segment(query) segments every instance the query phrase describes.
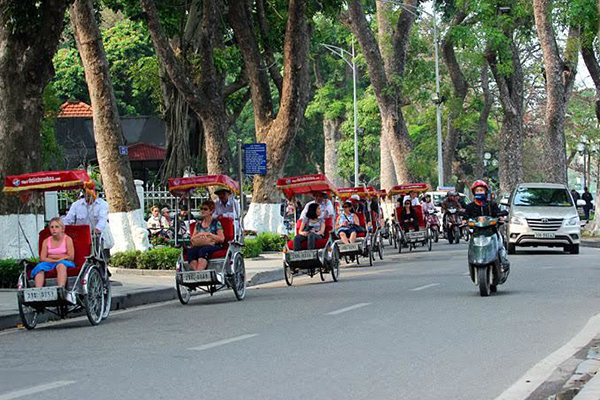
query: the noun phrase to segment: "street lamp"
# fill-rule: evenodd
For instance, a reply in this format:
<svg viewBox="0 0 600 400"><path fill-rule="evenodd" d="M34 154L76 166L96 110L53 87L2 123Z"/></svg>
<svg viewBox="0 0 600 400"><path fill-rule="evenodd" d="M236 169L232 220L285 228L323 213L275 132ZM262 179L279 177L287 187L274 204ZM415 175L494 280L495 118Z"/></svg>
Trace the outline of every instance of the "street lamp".
<svg viewBox="0 0 600 400"><path fill-rule="evenodd" d="M444 186L443 173L442 135L442 113L441 108L442 100L440 94L439 60L439 47L437 35L437 25L435 11L431 13L418 8L420 7L400 3L396 0L382 0L383 2L393 4L399 7L417 17L420 16L416 13L416 9L432 18L435 61L436 92L433 100L436 105L437 119L438 170L438 186Z"/></svg>
<svg viewBox="0 0 600 400"><path fill-rule="evenodd" d="M354 176L355 174L354 183L357 187L359 183L358 147L358 123L357 94L357 70L355 60L354 37L352 41L351 53L340 47L327 44L322 44L326 49L338 56L351 67L353 74L353 96L354 118ZM346 57L351 57L350 60Z"/></svg>

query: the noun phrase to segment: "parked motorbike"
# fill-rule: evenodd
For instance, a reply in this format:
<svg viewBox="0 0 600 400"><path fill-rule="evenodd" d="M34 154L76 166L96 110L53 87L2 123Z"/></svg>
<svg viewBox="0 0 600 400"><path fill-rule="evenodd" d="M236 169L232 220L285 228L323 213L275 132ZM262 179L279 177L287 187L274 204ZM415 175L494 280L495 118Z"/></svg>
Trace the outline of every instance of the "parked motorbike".
<svg viewBox="0 0 600 400"><path fill-rule="evenodd" d="M499 219L483 216L473 220L469 220L468 225L471 232L471 238L469 243L468 256L469 270L471 279L479 289L480 295L483 297L489 296L492 292L497 292L497 286L504 283L508 279L509 267L505 268L502 264L503 255L501 253L504 249L502 245L502 238L498 231L498 227L501 223ZM507 214L504 212L499 217Z"/></svg>
<svg viewBox="0 0 600 400"><path fill-rule="evenodd" d="M431 232L430 232L433 239L436 244L439 240L440 230L440 223L435 210L430 210L427 212L426 221L428 226Z"/></svg>
<svg viewBox="0 0 600 400"><path fill-rule="evenodd" d="M445 224L444 229L446 233L446 237L451 245L454 243L458 244L460 241L461 232L460 229L462 222L459 214L459 210L455 208L450 208L446 210L445 219Z"/></svg>

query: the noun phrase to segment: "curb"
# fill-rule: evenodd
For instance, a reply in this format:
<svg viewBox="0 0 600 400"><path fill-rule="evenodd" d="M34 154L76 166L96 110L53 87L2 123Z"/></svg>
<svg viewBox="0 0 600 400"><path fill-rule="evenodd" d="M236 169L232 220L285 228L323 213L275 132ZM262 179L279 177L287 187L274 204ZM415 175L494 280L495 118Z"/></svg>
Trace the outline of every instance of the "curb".
<svg viewBox="0 0 600 400"><path fill-rule="evenodd" d="M600 241L582 240L581 239L580 243L582 247L596 248L600 248Z"/></svg>
<svg viewBox="0 0 600 400"><path fill-rule="evenodd" d="M148 304L164 302L177 299L177 293L175 287L159 287L153 289L143 290L139 290L132 293L113 295L111 307L111 311L120 310ZM283 280L284 279L283 268L279 268L275 270L260 272L253 276L247 283L247 287ZM0 331L3 330L17 327L21 322L18 312L14 314L0 316ZM45 313L38 315L38 323L48 322L49 321L60 320L60 318L49 313ZM70 315L68 318L85 315L84 311Z"/></svg>

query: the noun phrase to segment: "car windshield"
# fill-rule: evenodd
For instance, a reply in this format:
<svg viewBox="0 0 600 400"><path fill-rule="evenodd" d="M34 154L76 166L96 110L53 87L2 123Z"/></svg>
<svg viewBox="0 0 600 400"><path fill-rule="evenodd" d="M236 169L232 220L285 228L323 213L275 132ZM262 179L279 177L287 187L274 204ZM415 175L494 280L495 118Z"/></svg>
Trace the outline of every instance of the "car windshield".
<svg viewBox="0 0 600 400"><path fill-rule="evenodd" d="M519 188L515 195L514 206L544 206L567 207L574 206L570 195L566 189L554 188Z"/></svg>

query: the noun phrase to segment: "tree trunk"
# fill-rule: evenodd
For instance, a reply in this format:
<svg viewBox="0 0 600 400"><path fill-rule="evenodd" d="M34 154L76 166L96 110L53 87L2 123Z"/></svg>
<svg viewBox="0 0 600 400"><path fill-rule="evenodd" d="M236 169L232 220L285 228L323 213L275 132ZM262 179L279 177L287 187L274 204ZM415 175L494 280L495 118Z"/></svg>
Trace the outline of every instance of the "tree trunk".
<svg viewBox="0 0 600 400"><path fill-rule="evenodd" d="M533 0L533 7L536 26L543 56L545 71L547 100L545 114L543 157L545 164L546 179L550 182L567 183L566 158L566 142L564 128L567 105L576 75L579 49L579 33L575 28L571 28L567 37L565 61L562 61L553 28L551 14L553 0Z"/></svg>
<svg viewBox="0 0 600 400"><path fill-rule="evenodd" d="M344 186L344 180L340 176L338 172L339 154L339 144L343 137L341 127L344 120L341 118L331 120L329 119L323 119L323 126L325 142L324 145L324 172L328 177L336 186L340 187Z"/></svg>
<svg viewBox="0 0 600 400"><path fill-rule="evenodd" d="M288 16L286 24L283 53L283 80L278 115L273 119L274 113L269 81L256 38L251 15L247 5L240 1L229 1L229 20L237 39L242 55L250 84L252 101L255 119L255 128L257 140L267 145L267 174L263 176L255 176L252 203L245 219L246 228L255 231L274 231L281 228L281 217L279 213L280 194L276 187L276 181L281 176L290 149L303 117L310 91L309 48L310 40L306 14L306 0L289 0L288 5Z"/></svg>
<svg viewBox="0 0 600 400"><path fill-rule="evenodd" d="M411 178L408 168L407 161L412 145L401 108L403 104L401 88L398 84L404 74L404 69L409 36L414 20L414 12L401 12L395 27L393 30L384 11L389 11L389 5L382 1L376 2L378 12L377 19L381 23L379 37L381 41L386 37L385 33L393 31L391 44L386 42L378 44L368 22L360 0L350 0L348 4L349 24L360 45L366 60L371 81L378 103L382 120L382 131L380 145L387 146L389 150L381 149L381 186L388 189L396 182L410 182ZM394 167L395 177L391 177L388 153ZM408 0L407 5L413 7L418 6L419 0Z"/></svg>
<svg viewBox="0 0 600 400"><path fill-rule="evenodd" d="M444 184L450 184L453 182L453 165L460 132L456 127L456 121L463 113L463 107L468 89L468 85L455 54L454 44L452 34L452 28L458 26L464 21L466 14L459 10L454 19L450 30L442 42L442 54L450 75L453 88L453 97L450 103L450 107L448 119L448 130L444 139L443 154L444 169L443 174Z"/></svg>
<svg viewBox="0 0 600 400"><path fill-rule="evenodd" d="M132 248L145 249L149 246L142 212L134 183L130 163L126 156L120 154L119 147L124 145L124 139L107 61L99 28L96 22L92 0L75 0L70 9L70 15L76 41L85 71L86 81L90 95L93 117L93 127L96 144L96 150L107 201L109 205L110 219L113 223L113 233L115 237L115 251L124 251Z"/></svg>
<svg viewBox="0 0 600 400"><path fill-rule="evenodd" d="M489 48L486 51L486 57L498 87L500 101L503 113L503 123L498 139L499 157L498 155L499 167L500 189L501 193L511 193L518 183L522 182L524 175L524 163L523 154L524 150L523 125L524 79L522 66L519 56L519 52L513 37L514 31L509 31L504 34L510 39L511 59L504 62L511 62L512 70L510 74L504 73L498 69L498 54Z"/></svg>
<svg viewBox="0 0 600 400"><path fill-rule="evenodd" d="M489 81L488 66L485 60L482 65L481 80L482 91L483 101L484 99L483 105L478 122L478 137L476 145L477 163L474 171L475 177L479 178L484 176L485 168L484 161L485 145L485 141L488 131L488 119L493 103L493 99L489 87Z"/></svg>
<svg viewBox="0 0 600 400"><path fill-rule="evenodd" d="M380 140L380 187L390 190L389 189L398 184L395 171L390 149L388 144L388 135L385 135L386 130L382 129Z"/></svg>
<svg viewBox="0 0 600 400"><path fill-rule="evenodd" d="M42 121L44 116L43 97L43 90L54 75L52 59L56 51L63 26L64 13L67 7L67 0L46 0L40 2L39 20L33 21L31 16L15 15L8 9L20 0L0 0L0 60L0 130L0 210L0 224L3 228L4 239L0 244L0 258L17 258L29 256L20 248L26 245L18 226L16 214L20 211L22 225L26 235L33 247L33 251L37 252L37 227L42 228L43 223L35 224L42 216L30 214L38 213L39 209L25 207L16 196L2 193L5 176L39 171L42 167Z"/></svg>
<svg viewBox="0 0 600 400"><path fill-rule="evenodd" d="M201 3L201 10L190 11L194 16L198 12L201 18L198 27L198 47L199 67L198 86L196 86L185 67L177 58L160 24L154 0L140 0L157 55L161 63L165 68L174 85L184 98L186 102L202 122L205 142L205 151L207 159L208 174L228 174L230 169L229 154L227 140L227 132L229 125L225 109L224 83L225 73L214 65L214 49L221 47L222 34L218 18L220 2L212 1L205 1Z"/></svg>

